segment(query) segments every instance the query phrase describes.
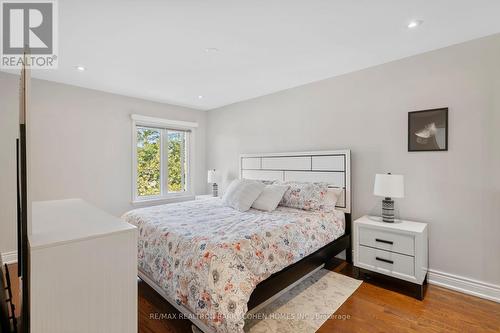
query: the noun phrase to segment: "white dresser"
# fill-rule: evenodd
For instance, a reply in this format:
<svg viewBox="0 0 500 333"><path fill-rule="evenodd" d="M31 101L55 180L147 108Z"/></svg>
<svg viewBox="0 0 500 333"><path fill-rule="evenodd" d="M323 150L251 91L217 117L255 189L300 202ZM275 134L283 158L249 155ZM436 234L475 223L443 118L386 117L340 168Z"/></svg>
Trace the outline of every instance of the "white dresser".
<svg viewBox="0 0 500 333"><path fill-rule="evenodd" d="M412 283L416 288L416 297L423 300L423 285L425 282L428 269L428 228L426 223L407 221L398 221L394 223L389 223L381 222L379 218L364 216L354 221L353 243L354 245L354 266L358 268L394 277Z"/></svg>
<svg viewBox="0 0 500 333"><path fill-rule="evenodd" d="M80 199L54 201L32 202L32 233L29 237L30 255L30 301L31 333L137 333L137 231L135 227L92 206Z"/></svg>

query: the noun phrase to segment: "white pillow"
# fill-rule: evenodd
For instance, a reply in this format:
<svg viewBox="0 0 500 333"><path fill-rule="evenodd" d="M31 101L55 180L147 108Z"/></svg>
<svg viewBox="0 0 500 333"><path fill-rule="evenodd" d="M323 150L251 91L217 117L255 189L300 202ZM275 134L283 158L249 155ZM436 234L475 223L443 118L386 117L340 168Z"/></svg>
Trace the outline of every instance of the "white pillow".
<svg viewBox="0 0 500 333"><path fill-rule="evenodd" d="M243 212L249 210L254 202L262 192L266 185L260 182L255 181L251 180L239 179L235 179L229 186L223 196L222 200L225 205L233 208Z"/></svg>
<svg viewBox="0 0 500 333"><path fill-rule="evenodd" d="M335 210L336 205L343 193L343 189L341 188L328 188L325 199L323 210L330 211Z"/></svg>
<svg viewBox="0 0 500 333"><path fill-rule="evenodd" d="M276 209L284 194L288 190L289 186L287 185L266 185L263 191L259 196L253 203L252 208L256 209L270 212Z"/></svg>

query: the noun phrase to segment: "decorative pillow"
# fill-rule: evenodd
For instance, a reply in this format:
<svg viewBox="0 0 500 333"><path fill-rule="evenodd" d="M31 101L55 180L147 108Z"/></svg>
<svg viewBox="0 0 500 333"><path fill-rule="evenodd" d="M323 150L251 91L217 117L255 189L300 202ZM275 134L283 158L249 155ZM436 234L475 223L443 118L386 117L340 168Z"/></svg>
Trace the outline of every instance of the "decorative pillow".
<svg viewBox="0 0 500 333"><path fill-rule="evenodd" d="M285 193L280 203L280 205L288 207L306 210L322 210L325 204L326 194L328 190L328 183L293 182L286 182L282 184L291 186Z"/></svg>
<svg viewBox="0 0 500 333"><path fill-rule="evenodd" d="M228 206L243 212L249 210L254 202L262 192L266 185L260 182L251 180L237 179L232 181L232 182L227 189L222 198L223 203Z"/></svg>
<svg viewBox="0 0 500 333"><path fill-rule="evenodd" d="M332 211L335 210L336 205L343 192L343 188L328 188L325 198L325 201L323 205L322 210L328 211Z"/></svg>
<svg viewBox="0 0 500 333"><path fill-rule="evenodd" d="M288 189L290 185L266 185L263 191L251 206L256 209L270 212L276 209L282 198L284 194Z"/></svg>
<svg viewBox="0 0 500 333"><path fill-rule="evenodd" d="M272 180L256 179L249 179L243 178L243 180L253 181L258 182L260 182L266 185L271 185L277 182L278 181Z"/></svg>

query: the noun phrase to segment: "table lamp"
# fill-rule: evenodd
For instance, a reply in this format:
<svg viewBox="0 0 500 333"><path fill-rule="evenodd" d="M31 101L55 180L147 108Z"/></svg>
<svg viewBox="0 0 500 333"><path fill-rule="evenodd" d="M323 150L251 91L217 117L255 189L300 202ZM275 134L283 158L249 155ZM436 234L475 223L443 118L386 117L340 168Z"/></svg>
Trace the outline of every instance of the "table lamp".
<svg viewBox="0 0 500 333"><path fill-rule="evenodd" d="M212 185L213 196L216 197L218 196L217 174L217 173L215 169L210 169L212 170L208 170L207 181L209 184L213 184Z"/></svg>
<svg viewBox="0 0 500 333"><path fill-rule="evenodd" d="M394 221L394 201L392 198L404 198L404 175L394 175L390 173L387 174L376 174L374 188L374 195L385 197L382 201L382 219L384 222L393 223Z"/></svg>

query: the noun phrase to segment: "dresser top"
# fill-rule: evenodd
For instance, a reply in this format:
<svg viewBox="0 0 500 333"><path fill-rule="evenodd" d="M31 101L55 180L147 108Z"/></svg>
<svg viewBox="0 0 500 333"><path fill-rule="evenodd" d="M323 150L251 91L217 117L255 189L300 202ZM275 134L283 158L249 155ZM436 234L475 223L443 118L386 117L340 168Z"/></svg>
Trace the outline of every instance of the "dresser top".
<svg viewBox="0 0 500 333"><path fill-rule="evenodd" d="M354 223L380 228L396 230L401 230L410 232L419 233L423 232L427 227L427 223L409 221L405 220L398 220L393 223L382 222L382 218L378 217L366 215L354 221Z"/></svg>
<svg viewBox="0 0 500 333"><path fill-rule="evenodd" d="M81 199L66 199L68 200L41 201L32 203L32 233L29 237L30 246L32 249L36 248L53 246L73 241L99 237L108 234L133 230L136 228L117 217L111 215L89 204Z"/></svg>

